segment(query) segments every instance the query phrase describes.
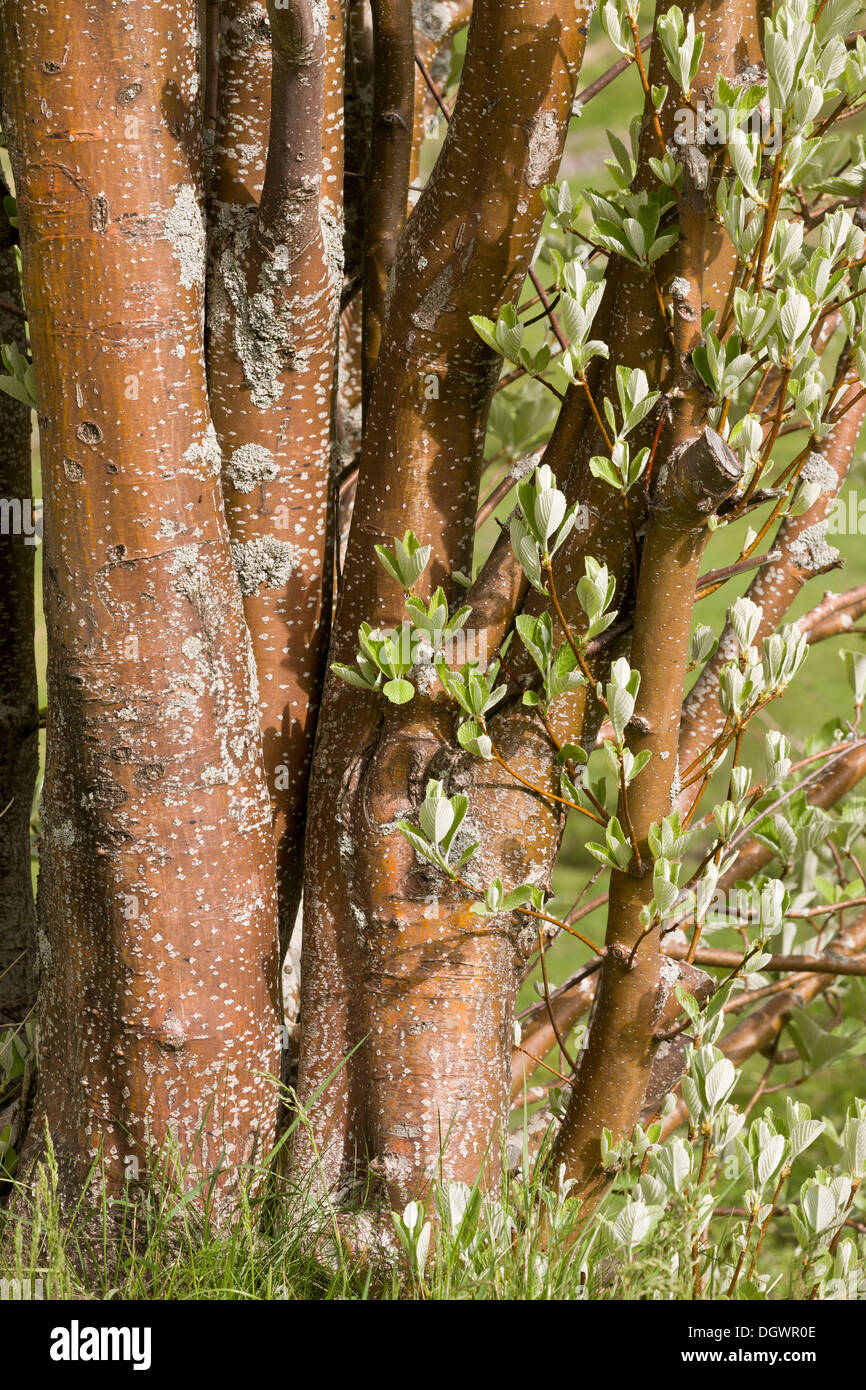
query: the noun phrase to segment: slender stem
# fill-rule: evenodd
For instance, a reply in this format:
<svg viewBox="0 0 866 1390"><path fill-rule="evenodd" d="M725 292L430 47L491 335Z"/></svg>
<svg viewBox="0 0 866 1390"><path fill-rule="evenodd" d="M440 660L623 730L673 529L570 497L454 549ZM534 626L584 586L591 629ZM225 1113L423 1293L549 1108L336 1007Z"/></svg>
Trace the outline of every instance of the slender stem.
<svg viewBox="0 0 866 1390"><path fill-rule="evenodd" d="M526 374L542 385L562 404L566 399L564 394L542 375L532 372Z"/></svg>
<svg viewBox="0 0 866 1390"><path fill-rule="evenodd" d="M696 1300L700 1298L702 1290L702 1280L700 1270L700 1232L696 1232L692 1248L693 1278L693 1298ZM698 1189L702 1185L705 1178L709 1157L711 1138L711 1130L705 1130L700 1167L697 1182Z"/></svg>
<svg viewBox="0 0 866 1390"><path fill-rule="evenodd" d="M576 1062L571 1056L561 1035L551 1002L546 965L543 928L539 922L538 931L539 952L545 1002L551 1026L562 1055L568 1063L572 1071L576 1071Z"/></svg>
<svg viewBox="0 0 866 1390"><path fill-rule="evenodd" d="M629 15L629 21L635 46L635 52L634 57L638 70L645 97L651 109L653 126L660 149L663 158L668 151L656 109L652 101L650 86L643 61L641 41L637 21Z"/></svg>
<svg viewBox="0 0 866 1390"><path fill-rule="evenodd" d="M558 618L570 647L577 660L581 662L581 652L578 644L573 636L569 625L560 604L553 575L551 562L547 561L543 566L547 575L551 599Z"/></svg>
<svg viewBox="0 0 866 1390"><path fill-rule="evenodd" d="M705 598L729 579L754 568L758 568L773 562L779 558L780 551L769 551L753 559L750 552L748 556L730 565L708 572L700 578L696 595L697 599Z"/></svg>
<svg viewBox="0 0 866 1390"><path fill-rule="evenodd" d="M843 1219L828 1248L828 1254L833 1257L846 1219L851 1209L861 1182L861 1178L855 1177L852 1181L851 1191L843 1215Z"/></svg>
<svg viewBox="0 0 866 1390"><path fill-rule="evenodd" d="M758 258L753 283L756 290L760 292L763 276L764 265L766 260L773 231L780 197L780 187L782 167L782 150L778 151L775 159L771 181L771 187L766 208L764 225L760 242Z"/></svg>
<svg viewBox="0 0 866 1390"><path fill-rule="evenodd" d="M639 569L640 560L637 535L627 494L624 490L620 495L624 509L628 527L634 567L635 577L636 579Z"/></svg>
<svg viewBox="0 0 866 1390"><path fill-rule="evenodd" d="M740 511L748 504L767 466L783 420L787 389L791 374L791 368L786 366L783 370L779 391L778 407L772 428L763 449L762 455L740 504Z"/></svg>
<svg viewBox="0 0 866 1390"><path fill-rule="evenodd" d="M578 379L580 384L586 395L589 405L606 447L610 453L613 449L613 442L608 432L604 421L596 405L592 391L585 375L581 373Z"/></svg>
<svg viewBox="0 0 866 1390"><path fill-rule="evenodd" d="M734 320L734 298L736 290L744 285L752 274L755 266L759 249L759 243L756 243L751 259L748 264L742 262L738 264L731 283L727 301L718 332L719 342L723 341Z"/></svg>
<svg viewBox="0 0 866 1390"><path fill-rule="evenodd" d="M564 806L569 810L577 811L597 823L604 825L604 821L586 808L551 791L547 791L525 778L508 764L491 741L491 751L493 759L511 776L527 788L543 798L551 800Z"/></svg>
<svg viewBox="0 0 866 1390"><path fill-rule="evenodd" d="M521 906L509 910L533 917L540 921L549 923L566 932L578 939L599 957L603 955L602 950L588 938L573 929L568 923L536 909ZM453 882L462 888L476 901L483 901L475 888L454 871L450 875Z"/></svg>
<svg viewBox="0 0 866 1390"><path fill-rule="evenodd" d="M620 788L623 812L629 837L636 860L637 873L643 873L643 864L638 840L632 820L629 808L627 786L622 758L622 749L618 748L620 763Z"/></svg>
<svg viewBox="0 0 866 1390"><path fill-rule="evenodd" d="M656 274L653 268L651 275L656 297L657 303L665 331L671 346L676 353L676 341L671 324L669 315L666 309L661 291Z"/></svg>
<svg viewBox="0 0 866 1390"><path fill-rule="evenodd" d="M0 299L0 311L10 314L25 321L27 317L26 311L13 303L4 299Z"/></svg>
<svg viewBox="0 0 866 1390"><path fill-rule="evenodd" d="M541 706L536 706L535 710L543 726L558 754L562 752L563 745L556 735L548 719L544 713ZM606 822L608 818L606 809L587 786L582 786L580 790L597 810ZM578 771L572 759L565 759L565 765L570 775L578 776ZM515 679L503 661L502 666L510 676Z"/></svg>
<svg viewBox="0 0 866 1390"><path fill-rule="evenodd" d="M767 1066L758 1084L743 1111L744 1116L748 1117L754 1107L767 1088L770 1077L776 1065L780 1035L777 1033L771 1047L771 1051Z"/></svg>
<svg viewBox="0 0 866 1390"><path fill-rule="evenodd" d="M753 1209L750 1213L746 1232L742 1248L727 1291L728 1298L733 1297L742 1269L746 1254L757 1217L757 1211Z"/></svg>
<svg viewBox="0 0 866 1390"><path fill-rule="evenodd" d="M561 1072L533 1054L519 1044L516 1050L553 1075L557 1077L567 1085L571 1085L571 1078L564 1076Z"/></svg>
<svg viewBox="0 0 866 1390"><path fill-rule="evenodd" d="M619 60L615 63L577 95L574 104L575 113L583 107L609 85L609 83L633 65L634 58L630 55ZM640 48L643 53L651 47L653 36L651 32L640 42Z"/></svg>
<svg viewBox="0 0 866 1390"><path fill-rule="evenodd" d="M772 1198L769 1212L761 1225L758 1238L746 1278L751 1279L754 1274L764 1239L775 1211L782 1188L790 1173L790 1168L783 1164L777 1185Z"/></svg>
<svg viewBox="0 0 866 1390"><path fill-rule="evenodd" d="M441 93L434 82L423 60L416 52L414 58L415 63L446 122L450 121L451 113L445 103Z"/></svg>
<svg viewBox="0 0 866 1390"><path fill-rule="evenodd" d="M549 320L561 349L565 352L569 347L569 342L562 332L545 291L534 269L530 266L528 274L544 309L544 314Z"/></svg>
<svg viewBox="0 0 866 1390"><path fill-rule="evenodd" d="M594 952L597 957L602 958L604 953L595 943L575 930L569 924L546 913L528 907L521 907L513 910L551 924L573 936Z"/></svg>
<svg viewBox="0 0 866 1390"><path fill-rule="evenodd" d="M644 478L644 489L646 498L649 499L650 484L657 451L665 423L669 419L670 411L670 404L668 398L665 398L660 412L651 447Z"/></svg>
<svg viewBox="0 0 866 1390"><path fill-rule="evenodd" d="M746 560L751 556L767 535L789 499L791 493L787 492L778 499L771 512L751 542L741 553L741 559ZM807 461L814 442L814 437L810 437L809 444L796 457L777 481L777 487L787 480L794 470L800 471Z"/></svg>
<svg viewBox="0 0 866 1390"><path fill-rule="evenodd" d="M599 866L585 886L569 913L567 920L571 923L581 920L598 909L607 905L609 901L609 892L602 893L581 906L578 906L582 894L591 883L597 880L605 870L603 866Z"/></svg>
<svg viewBox="0 0 866 1390"><path fill-rule="evenodd" d="M728 1000L722 1008L725 1014L738 1012L745 1008L749 1008L756 1002L787 991L794 991L810 977L807 973L793 975L757 989L746 992L743 996Z"/></svg>
<svg viewBox="0 0 866 1390"><path fill-rule="evenodd" d="M830 422L834 424L838 422L844 414L860 401L866 393L866 387L864 387L852 398L847 402L844 408L839 410L838 413L833 413L828 417Z"/></svg>
<svg viewBox="0 0 866 1390"><path fill-rule="evenodd" d="M556 613L570 647L590 687L594 687L596 682L587 664L585 654L580 644L575 640L560 603L553 575L552 565L549 560L543 563L543 568L547 576L550 596ZM606 701L602 698L601 703L606 709Z"/></svg>
<svg viewBox="0 0 866 1390"><path fill-rule="evenodd" d="M787 916L792 919L803 920L810 920L815 917L834 914L855 906L860 906L866 904L866 896L845 899L835 904L828 904L806 909L789 909Z"/></svg>
<svg viewBox="0 0 866 1390"><path fill-rule="evenodd" d="M768 361L765 366L750 402L749 401L748 413L752 413L763 390L769 376L772 370L772 362Z"/></svg>

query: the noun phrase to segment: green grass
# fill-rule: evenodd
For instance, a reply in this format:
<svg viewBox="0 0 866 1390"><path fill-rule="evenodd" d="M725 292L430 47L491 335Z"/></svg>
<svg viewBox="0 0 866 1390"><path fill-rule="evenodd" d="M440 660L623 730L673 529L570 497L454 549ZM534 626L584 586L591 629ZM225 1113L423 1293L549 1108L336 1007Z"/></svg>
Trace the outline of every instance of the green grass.
<svg viewBox="0 0 866 1390"><path fill-rule="evenodd" d="M148 1181L108 1200L96 1182L72 1215L61 1202L51 1146L34 1178L26 1206L18 1202L0 1221L0 1279L42 1280L46 1299L271 1301L278 1300L616 1300L688 1299L694 1297L693 1242L708 1220L697 1199L711 1184L685 1186L655 1220L649 1237L624 1247L615 1225L626 1191L634 1188L638 1169L625 1169L587 1221L566 1187L544 1182L542 1165L531 1166L527 1152L517 1171L503 1171L498 1188L487 1192L458 1183L433 1182L424 1206L407 1207L405 1212L349 1213L312 1196L316 1184L280 1177L273 1165L241 1172L228 1208L223 1200L218 1220L213 1186L201 1181L191 1192L168 1151L154 1162ZM737 1219L724 1207L741 1196L741 1186L710 1167L715 1207L724 1209L710 1218L704 1259L709 1283L701 1296L718 1297L734 1266ZM815 1275L800 1273L789 1223L781 1217L778 1235L768 1239L751 1296L802 1297Z"/></svg>

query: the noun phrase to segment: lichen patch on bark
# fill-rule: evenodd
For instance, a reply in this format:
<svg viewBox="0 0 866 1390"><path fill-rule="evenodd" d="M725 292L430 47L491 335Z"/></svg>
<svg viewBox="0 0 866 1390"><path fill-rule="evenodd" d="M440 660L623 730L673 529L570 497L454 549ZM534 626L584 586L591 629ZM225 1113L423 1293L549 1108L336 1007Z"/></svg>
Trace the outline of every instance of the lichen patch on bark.
<svg viewBox="0 0 866 1390"><path fill-rule="evenodd" d="M262 536L246 542L232 544L232 553L241 591L245 595L255 595L261 588L276 589L284 588L298 562L297 548L291 543L272 536Z"/></svg>

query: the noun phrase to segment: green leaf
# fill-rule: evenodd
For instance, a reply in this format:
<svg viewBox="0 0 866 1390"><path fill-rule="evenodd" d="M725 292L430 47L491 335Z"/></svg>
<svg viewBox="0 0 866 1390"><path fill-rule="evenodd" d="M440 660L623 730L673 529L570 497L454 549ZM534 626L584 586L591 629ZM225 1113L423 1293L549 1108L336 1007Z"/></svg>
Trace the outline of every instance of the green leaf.
<svg viewBox="0 0 866 1390"><path fill-rule="evenodd" d="M854 1037L836 1034L824 1030L806 1013L800 1012L789 1019L788 1028L793 1037L796 1047L809 1071L816 1070L833 1061L851 1048L858 1039Z"/></svg>
<svg viewBox="0 0 866 1390"><path fill-rule="evenodd" d="M485 734L481 724L474 720L466 720L458 727L457 736L460 746L473 754L486 760L492 758L492 744L489 736Z"/></svg>
<svg viewBox="0 0 866 1390"><path fill-rule="evenodd" d="M366 680L361 673L354 668L342 663L331 663L331 670L343 681L353 686L366 690L370 690L374 689L374 684Z"/></svg>
<svg viewBox="0 0 866 1390"><path fill-rule="evenodd" d="M14 377L0 376L0 390L32 409L36 406L31 392L23 382Z"/></svg>
<svg viewBox="0 0 866 1390"><path fill-rule="evenodd" d="M414 686L407 680L399 678L385 682L382 688L383 693L390 702L396 705L403 705L412 699L415 692Z"/></svg>
<svg viewBox="0 0 866 1390"><path fill-rule="evenodd" d="M509 911L518 908L531 901L533 894L531 885L520 885L505 895L502 902L502 909Z"/></svg>
<svg viewBox="0 0 866 1390"><path fill-rule="evenodd" d="M560 764L570 761L580 766L585 765L588 760L587 754L583 748L579 745L567 743L562 746L557 755L556 761Z"/></svg>
<svg viewBox="0 0 866 1390"><path fill-rule="evenodd" d="M438 865L440 861L435 849L420 832L407 821L402 820L398 822L398 828L403 835L419 856L423 859Z"/></svg>
<svg viewBox="0 0 866 1390"><path fill-rule="evenodd" d="M496 323L483 315L470 315L470 321L475 331L485 344L489 347L498 355L502 356L502 351L497 341L496 334Z"/></svg>
<svg viewBox="0 0 866 1390"><path fill-rule="evenodd" d="M459 869L471 858L479 847L480 842L473 842L463 850L460 856L456 862L456 868Z"/></svg>
<svg viewBox="0 0 866 1390"><path fill-rule="evenodd" d="M611 460L603 456L592 456L589 462L589 467L592 475L606 482L618 491L622 491L623 483Z"/></svg>

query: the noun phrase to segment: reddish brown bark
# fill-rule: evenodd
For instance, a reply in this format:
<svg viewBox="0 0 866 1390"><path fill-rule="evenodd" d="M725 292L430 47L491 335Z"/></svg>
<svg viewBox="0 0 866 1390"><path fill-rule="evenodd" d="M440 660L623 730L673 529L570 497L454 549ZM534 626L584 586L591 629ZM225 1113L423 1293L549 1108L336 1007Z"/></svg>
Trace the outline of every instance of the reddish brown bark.
<svg viewBox="0 0 866 1390"><path fill-rule="evenodd" d="M266 159L256 77L266 67L266 30L259 49L246 42L264 20L260 6L245 4L228 18L228 34L241 33L247 46L223 56L219 129L231 132L218 145L210 271L208 373L213 416L223 453L223 495L259 676L261 721L277 848L281 940L285 948L295 920L300 895L306 790L329 619L332 521L328 516L337 320L342 279L342 117L343 19L339 4L326 10L301 0L288 7L272 8L270 28L273 48L271 136ZM238 149L250 155L244 167L237 166Z"/></svg>
<svg viewBox="0 0 866 1390"><path fill-rule="evenodd" d="M362 283L366 234L373 98L373 29L368 0L350 0L347 12L344 105L345 139L344 174L344 309L340 320L337 440L340 450L340 470L357 469L362 430L363 358L362 326L363 310ZM354 481L343 491L340 520L341 558L344 553L354 496Z"/></svg>
<svg viewBox="0 0 866 1390"><path fill-rule="evenodd" d="M812 507L798 517L784 518L775 537L772 548L780 552L779 558L757 571L747 591L747 597L763 609L756 637L758 642L776 630L805 584L839 564L839 554L826 540L827 522L848 473L866 410L866 397L846 412L832 431L812 452L803 471L807 479L821 483L823 490ZM689 767L720 730L724 721L718 702L718 683L721 667L737 650L733 629L727 625L716 653L703 669L685 703L679 755L682 768ZM691 807L701 783L695 782L681 793L678 803L683 813Z"/></svg>
<svg viewBox="0 0 866 1390"><path fill-rule="evenodd" d="M399 625L403 595L374 559L372 547L411 526L435 554L421 591L471 568L486 416L499 367L468 321L519 297L541 222L541 187L555 176L573 99L589 10L557 0L476 0L455 117L427 188L404 229L411 147L431 95L412 65L412 15L429 58L465 6L377 0L373 58L363 4L351 5L347 60L341 4L274 0L269 19L256 0L223 0L219 52L195 27L215 5L146 6L131 34L102 0L78 30L7 0L3 25L18 83L7 115L20 183L44 439L48 524L47 608L51 649L47 843L42 890L45 1018L37 1128L48 1120L70 1193L101 1135L115 1184L128 1161L173 1130L198 1167L211 1164L224 1137L230 1166L269 1138L274 1097L252 1071L274 1069L275 1025L274 831L283 946L298 906L310 759L328 631L337 510L333 475L359 447L357 364L366 359L366 426L332 657L351 661L359 620ZM422 679L412 705L399 709L330 681L319 730L308 839L300 1096L306 1104L338 1072L311 1114L320 1177L336 1188L377 1175L389 1206L419 1194L437 1171L468 1180L496 1170L509 1087L512 1002L537 936L526 916L474 917L467 893L420 864L395 824L415 814L429 776L470 794L473 837L483 844L466 877L477 889L494 877L548 887L563 828L555 743L593 744L603 710L584 690L558 702L546 730L514 688L489 725L498 760L486 765L455 749L454 709ZM648 827L671 809L688 636L708 513L724 500L736 477L729 452L705 429L706 401L689 366L703 307L725 305L734 260L711 208L721 163L691 150L677 212L682 239L650 275L613 257L598 326L614 357L590 376L595 403L613 392L614 365L642 366L670 409L648 490L632 495L633 544L619 502L588 466L604 444L582 385L569 390L545 458L590 522L558 555L559 642L582 622L574 590L588 553L610 566L621 618L615 641L590 653L594 675L628 647L644 682L628 745L654 757L619 810L641 853L612 883L606 947L590 1032L555 1153L591 1200L602 1188L597 1145L603 1124L620 1136L676 1081L685 1043L657 1068L657 1039L677 1012L671 967L639 919L651 893ZM716 72L740 75L759 57L753 5L690 6L707 38L697 90L706 99ZM542 610L501 542L471 592L473 630L493 651L518 611ZM347 174L357 174L348 283L342 268L344 72L359 109ZM353 291L363 230L368 248L364 300L348 304L342 418L335 420L338 311ZM862 773L857 749L808 791L835 798ZM658 131L646 110L636 186L649 187ZM206 386L203 331L204 185L211 261ZM772 587L781 616L789 573L770 569L754 582ZM251 650L258 670L265 769L259 749ZM568 992L554 1006L564 1028L576 1014ZM663 416L656 410L632 445L651 441ZM745 845L734 872L767 862ZM536 1018L537 1049L550 1045L554 1027ZM700 994L708 981L686 967L688 986ZM667 81L657 45L650 80ZM666 105L662 141L670 138L674 103ZM807 522L785 539L807 545Z"/></svg>
<svg viewBox="0 0 866 1390"><path fill-rule="evenodd" d="M63 1197L78 1196L92 1158L101 1153L110 1187L119 1186L172 1133L191 1173L223 1163L225 1182L240 1163L268 1147L275 1106L268 1074L277 1064L275 893L270 817L256 716L252 659L219 494L219 452L208 410L203 361L204 232L201 202L200 92L198 6L179 0L128 16L102 3L69 19L18 3L4 5L2 34L8 79L2 123L13 155L38 394L46 513L45 604L49 649L45 832L39 898L41 964L39 1088L24 1168L39 1153L46 1124L54 1142Z"/></svg>
<svg viewBox="0 0 866 1390"><path fill-rule="evenodd" d="M324 1013L315 1031L317 1054L335 1064L340 1040L344 1052L352 1030L341 1031L340 1018L351 1019L350 991L339 983L365 970L365 937L369 937L371 924L403 925L411 897L404 884L413 869L412 853L401 847L393 851L372 827L410 810L420 794L427 768L435 776L455 763L440 748L447 738L418 700L418 713L389 715L384 720L383 743L374 745L375 722L359 735L341 787L345 806L364 806L362 819L344 811L346 835L343 864L358 870L346 879L361 936L360 951L352 923L342 930L334 918L335 936L326 928L325 891L317 886L336 876L336 855L324 873L325 856L319 852L309 879L317 892L310 922L318 935L304 963L308 981L319 970L330 972L331 995L346 999L346 1014ZM429 496L429 466L424 452L417 452L418 425L409 414L401 421L400 406L405 367L396 360L392 369L376 378L392 387L382 418L392 420L392 428L380 443L373 414L364 456L369 448L380 467L362 471L347 564L347 577L337 635L336 655L348 660L357 622L364 617L382 625L400 621L393 584L374 569L372 558L364 569L359 561L373 543L413 523L422 539L433 541L434 555L447 555L451 567L466 568L460 532L448 527L439 499ZM479 869L488 878L499 871L507 882L522 881L546 882L557 851L562 827L559 815L538 796L518 788L506 773L473 767L465 774L483 843L490 849ZM600 446L578 392L570 392L546 456L560 477L566 477L570 460L575 460L569 479L570 497L589 498L589 529L565 549L558 571L569 576L560 587L570 622L575 614L571 586L583 568L583 555L591 552L607 562L617 577L620 602L627 603L631 558L622 526L618 526L603 485L588 482L587 460ZM636 365L646 365L652 383L666 384L664 331L647 278L632 268L616 266L609 282L608 333L614 342L625 344ZM496 715L492 727L496 741L517 772L550 791L555 784L551 744L525 712L511 705ZM703 284L708 299L727 293L727 284L717 266L722 260L730 268L730 255L708 227L705 212L693 213L686 243L687 269L696 292L681 306L680 318L685 329L696 332ZM415 1135L406 1135L394 1113L390 1148L392 1196L398 1198L417 1184L420 1157L432 1126L418 1126ZM742 35L731 56L730 34L719 20L712 29L704 65L705 80L710 83L720 63L738 70L756 50L756 18L750 14L742 19ZM476 593L496 626L508 621L507 607L497 602L497 580L519 599L522 587L508 559L497 571L495 561L480 582ZM367 1109L376 1112L380 1090L375 1090L373 1106L362 1090L354 1091L349 1077L340 1103L326 1112L322 1133L333 1120L332 1135L350 1132ZM436 476L441 479L465 421L452 411L441 425L435 399L425 410L426 438L440 444ZM594 737L599 711L584 708L584 696L559 701L555 732L576 741ZM346 766L344 750L328 737L326 721L318 754L333 779L333 792L323 800L329 807L338 803L339 769ZM405 1044L399 1063L386 1062L383 1080L424 1074L423 1045ZM400 312L407 297L395 292L392 299L394 342L417 352L418 337L400 339L401 326L413 310L409 295L408 315ZM387 466L395 437L404 446L401 470L382 498L380 460ZM418 248L412 236L424 206L424 199L407 227L395 270ZM447 305L465 303L462 281L452 293L450 277L459 276L454 264L442 278L441 292ZM413 933L393 939L395 954L380 959L400 961L400 946L407 941L429 942L430 932L419 920ZM427 190L443 196L436 179L445 175L448 141ZM372 875L382 877L382 907L364 890ZM355 695L335 694L335 709L364 708ZM449 489L455 521L463 510L456 487ZM477 1087L479 1116L488 1104L488 1087ZM377 1003L368 1016L374 1022L390 1017L387 1007L381 1013ZM367 988L375 999L375 978L382 968L378 960ZM477 8L469 38L469 61L480 12ZM410 972L406 998L411 1002L417 984ZM638 1086L634 1096L635 1120L644 1094ZM492 295L481 303L489 313L498 301ZM322 840L325 824L316 820L316 843ZM320 1046L325 1029L330 1029L329 1048ZM407 744L416 741L415 760L408 757ZM417 1051L406 1066L402 1062L409 1047ZM518 822L524 828L518 838L509 829ZM310 1001L309 1021L314 1007L312 987L304 1002ZM376 1049L382 1057L390 1058L389 1046ZM682 264L671 257L670 275ZM600 378L610 388L610 375L604 370ZM369 846L365 856L359 849L359 826L361 843ZM492 971L490 961L478 972ZM424 275L431 276L425 255ZM470 427L478 417L469 411ZM388 760L391 747L398 762ZM532 595L530 609L540 601ZM688 221L689 207L680 210ZM446 919L457 907L445 909ZM335 1153L343 1141L337 1137ZM430 756L439 747L438 759Z"/></svg>
<svg viewBox="0 0 866 1390"><path fill-rule="evenodd" d="M314 772L306 882L300 1091L306 1099L356 1043L370 1036L313 1117L327 1180L335 1181L368 1152L395 1202L427 1181L446 1135L445 1170L473 1181L487 1154L494 1163L507 1095L510 1014L518 964L510 925L487 928L443 892L440 898L406 844L387 829L398 813L411 815L429 769L451 766L452 721L420 700L401 715L384 718L379 703L335 683L325 696ZM374 559L372 546L411 525L434 550L431 583L470 565L485 416L498 368L468 323L470 313L518 294L541 222L540 187L556 173L583 43L583 12L546 0L496 5L479 0L474 9L460 94L442 153L400 242L369 414L332 655L350 660L358 622L399 623L403 598ZM542 805L529 816L513 795L497 800L479 787L478 815L500 813L519 859L548 813Z"/></svg>
<svg viewBox="0 0 866 1390"><path fill-rule="evenodd" d="M556 557L555 574L564 613L570 625L578 630L584 620L576 599L576 584L582 576L587 553L606 565L616 581L616 606L626 618L634 603L633 559L623 512L607 485L590 474L589 458L607 450L582 386L570 386L544 456L566 490L569 501L579 500L585 509L586 525L575 532ZM666 390L671 386L672 358L652 282L644 270L613 257L607 268L605 295L592 331L614 347L609 362L596 358L587 374L596 404L606 395L615 398L614 372L617 364L645 370L651 388ZM683 7L686 18L691 12L706 37L695 87L710 104L716 71L735 76L760 59L758 8L750 4L717 7L694 5ZM679 208L694 278L699 279L701 306L721 310L729 294L734 264L732 248L723 228L699 208L694 216ZM507 630L506 606L494 596L519 591L519 607L538 613L545 602L527 589L505 535L497 543L474 588L485 614L491 604ZM644 112L635 188L655 187L647 161L658 154L657 137L648 112ZM569 739L590 748L595 737L595 725L582 730L583 696L579 693L573 700L560 702L568 709ZM672 302L668 287L680 269L681 249L674 248L656 264L656 276L668 305ZM659 44L651 52L649 79L658 86L668 81ZM655 411L633 437L633 448L651 444L659 421ZM673 140L675 108L668 102L660 118L666 141ZM630 500L638 533L642 529L644 500L636 488ZM621 642L604 651L605 662L628 648ZM677 322L698 307L681 302ZM705 202L711 204L718 169L711 178Z"/></svg>
<svg viewBox="0 0 866 1390"><path fill-rule="evenodd" d="M269 133L271 61L270 29L265 5L258 0L219 0L217 22L215 26L210 5L207 20L217 30L218 52L215 58L209 54L205 146L210 165L210 218L218 226L228 219L223 206L258 204L264 177Z"/></svg>
<svg viewBox="0 0 866 1390"><path fill-rule="evenodd" d="M378 357L386 309L388 281L407 210L412 146L415 90L415 71L411 0L371 0L373 27L373 81L370 154L366 214L366 239L363 278L363 321L362 344L364 401L368 401Z"/></svg>
<svg viewBox="0 0 866 1390"><path fill-rule="evenodd" d="M646 935L639 915L652 896L651 860L646 841L649 828L670 810L689 629L707 516L733 489L737 473L732 456L717 439L710 449L702 428L705 406L687 355L700 339L700 315L705 304L723 304L733 267L730 249L711 215L715 183L705 156L698 149L684 153L684 182L676 202L681 241L656 266L656 280L664 299L673 276L678 282L672 325L668 343L653 289L643 274L642 303L646 321L639 338L654 366L648 377L671 393L672 426L662 431L640 561L629 662L642 673L635 729L628 742L634 753L648 749L652 758L619 811L637 848L627 872L612 875L604 960L586 1046L582 1051L569 1109L558 1134L552 1160L579 1181L584 1201L592 1205L608 1181L600 1168L599 1135L605 1126L617 1137L630 1131L639 1118L647 1095L658 1039L672 1007L675 975L661 961L656 930ZM716 72L739 73L757 51L757 16L750 7L732 7L730 14L698 5L689 8L706 37L695 90L711 89ZM628 267L617 287L609 334L611 343L629 341L617 326L623 315L635 313L623 285L638 272ZM646 159L658 150L656 128L648 107L644 116L638 179L647 178ZM649 82L665 81L660 45L653 44ZM608 544L602 556L618 575L626 561L615 562L615 546ZM662 139L670 137L671 111L662 114ZM622 611L627 595L620 584L617 597ZM619 542L621 556L627 544L624 534ZM572 561L568 548L560 567ZM569 550L580 554L576 540Z"/></svg>
<svg viewBox="0 0 866 1390"><path fill-rule="evenodd" d="M607 1180L600 1168L599 1136L604 1126L617 1137L630 1132L640 1115L660 1034L667 1025L677 973L666 970L660 955L657 928L647 934L640 917L653 895L652 858L647 842L650 826L660 821L670 810L693 596L707 534L706 519L734 489L741 470L718 437L705 432L691 439L681 437L663 467L653 497L639 573L631 661L642 677L629 745L635 756L648 749L651 759L620 804L620 822L632 829L636 852L626 872L612 872L605 955L586 1048L582 1050L571 1103L557 1137L552 1161L580 1180L584 1199L589 1203Z"/></svg>

